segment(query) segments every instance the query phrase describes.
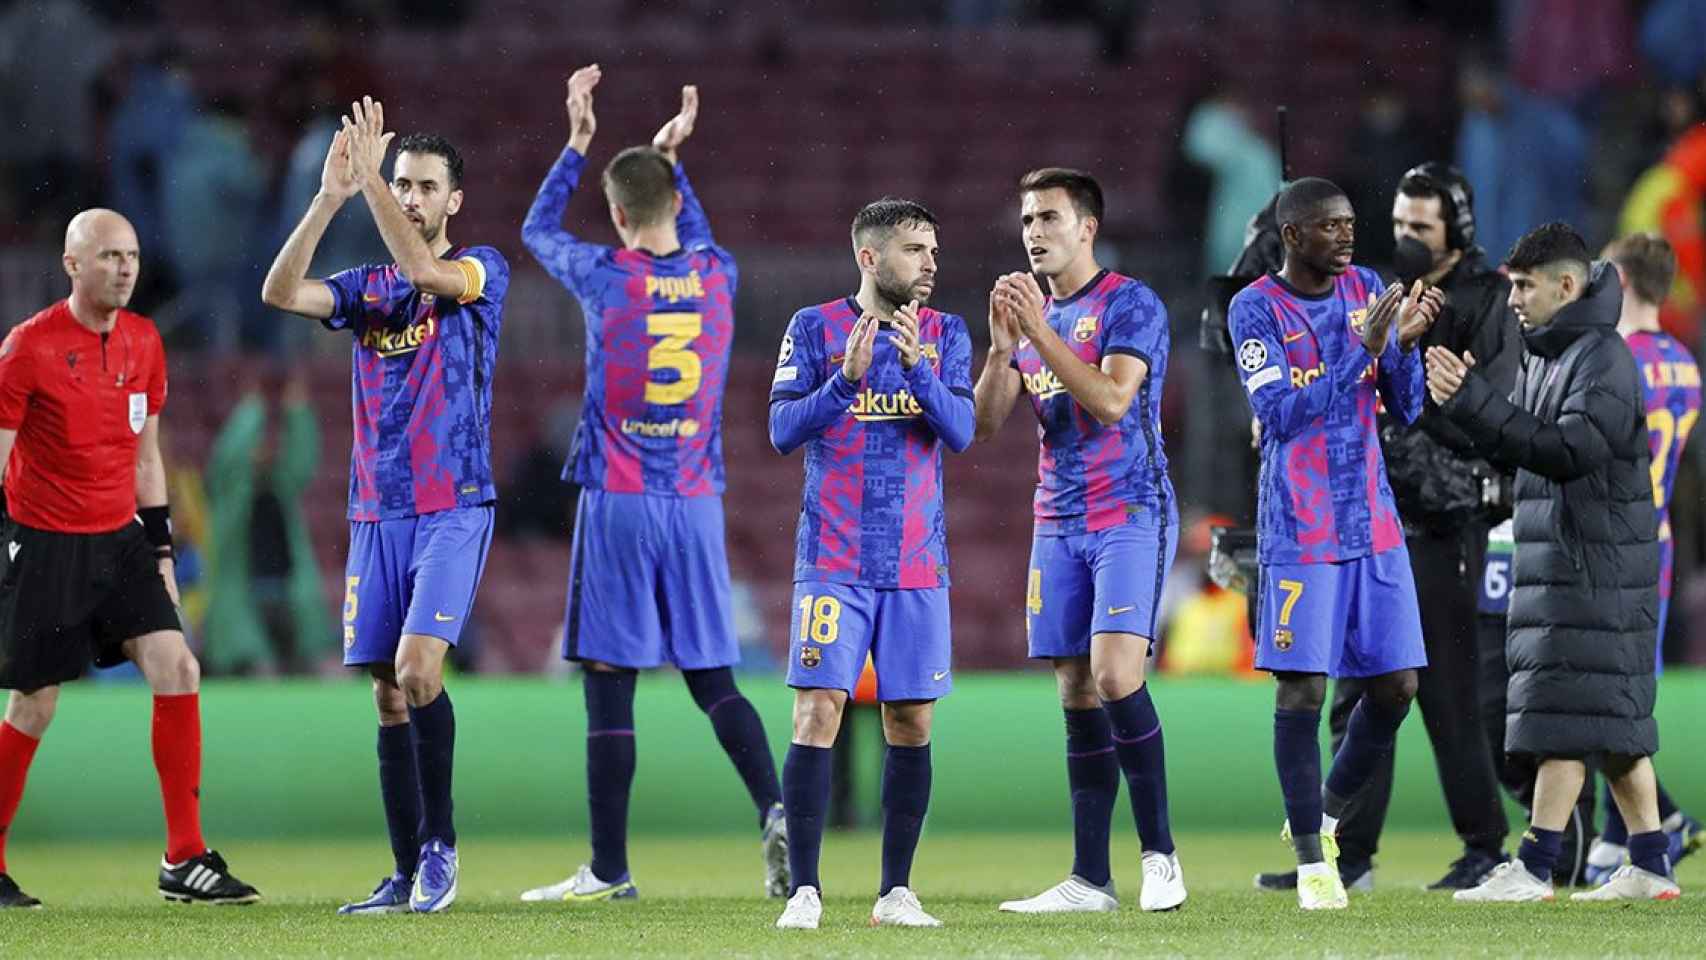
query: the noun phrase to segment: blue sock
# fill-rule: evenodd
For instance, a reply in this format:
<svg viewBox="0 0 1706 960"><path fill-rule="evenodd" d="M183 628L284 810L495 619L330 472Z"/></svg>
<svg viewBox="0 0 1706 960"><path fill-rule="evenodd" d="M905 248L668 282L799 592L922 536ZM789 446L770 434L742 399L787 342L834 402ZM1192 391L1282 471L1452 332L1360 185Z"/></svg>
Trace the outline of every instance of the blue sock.
<svg viewBox="0 0 1706 960"><path fill-rule="evenodd" d="M1112 728L1107 711L1099 707L1085 710L1065 710L1067 768L1074 822L1074 858L1072 873L1097 886L1106 886L1111 878L1109 851L1112 813L1119 789L1120 770L1114 747Z"/></svg>
<svg viewBox="0 0 1706 960"><path fill-rule="evenodd" d="M1629 839L1628 829L1614 798L1608 779L1602 785L1602 802L1606 810L1606 818L1605 827L1600 837L1604 842L1620 846L1627 846Z"/></svg>
<svg viewBox="0 0 1706 960"><path fill-rule="evenodd" d="M1275 710L1274 755L1287 816L1301 858L1306 848L1314 860L1299 862L1319 862L1319 837L1322 817L1322 808L1319 733L1320 715L1318 711Z"/></svg>
<svg viewBox="0 0 1706 960"><path fill-rule="evenodd" d="M696 703L709 717L718 740L744 782L757 809L761 829L769 809L782 799L773 757L763 724L755 708L736 688L731 669L725 668L683 672L683 677Z"/></svg>
<svg viewBox="0 0 1706 960"><path fill-rule="evenodd" d="M1132 808L1143 851L1170 854L1176 849L1171 835L1166 783L1165 756L1161 724L1146 684L1123 699L1103 704L1110 719L1115 748L1126 779Z"/></svg>
<svg viewBox="0 0 1706 960"><path fill-rule="evenodd" d="M636 677L635 671L587 671L583 680L587 720L587 790L592 853L591 870L599 880L613 884L627 879L626 838L628 806L637 761L633 712Z"/></svg>
<svg viewBox="0 0 1706 960"><path fill-rule="evenodd" d="M423 843L436 838L454 849L457 841L453 820L452 783L455 737L455 720L453 706L447 691L441 690L439 696L431 703L421 707L409 707L421 796L421 825L417 838Z"/></svg>
<svg viewBox="0 0 1706 960"><path fill-rule="evenodd" d="M1658 875L1667 877L1671 875L1671 866L1668 855L1669 839L1661 829L1648 832L1630 835L1627 844L1631 863L1636 867Z"/></svg>
<svg viewBox="0 0 1706 960"><path fill-rule="evenodd" d="M1549 830L1532 826L1525 832L1518 849L1518 858L1533 876L1550 885L1554 867L1561 853L1563 831Z"/></svg>
<svg viewBox="0 0 1706 960"><path fill-rule="evenodd" d="M397 875L412 879L416 869L421 843L417 835L421 819L421 790L410 724L378 727L378 761L381 796Z"/></svg>
<svg viewBox="0 0 1706 960"><path fill-rule="evenodd" d="M911 866L924 822L932 784L931 748L927 744L922 746L887 746L881 787L883 815L882 874L879 896L885 895L896 886L908 886Z"/></svg>
<svg viewBox="0 0 1706 960"><path fill-rule="evenodd" d="M804 885L823 890L817 874L831 785L832 749L792 744L784 761L782 785L788 834L788 853L792 885L790 895Z"/></svg>
<svg viewBox="0 0 1706 960"><path fill-rule="evenodd" d="M1408 706L1395 710L1366 695L1358 701L1348 723L1345 737L1326 777L1325 786L1329 796L1327 813L1342 817L1344 805L1353 800L1372 775L1382 757L1392 752L1398 730L1408 711Z"/></svg>

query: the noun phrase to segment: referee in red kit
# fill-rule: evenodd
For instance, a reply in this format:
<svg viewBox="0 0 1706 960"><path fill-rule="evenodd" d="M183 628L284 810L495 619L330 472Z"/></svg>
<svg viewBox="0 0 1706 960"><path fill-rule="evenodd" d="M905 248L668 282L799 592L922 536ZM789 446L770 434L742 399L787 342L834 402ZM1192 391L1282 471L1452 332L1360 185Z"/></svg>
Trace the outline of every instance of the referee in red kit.
<svg viewBox="0 0 1706 960"><path fill-rule="evenodd" d="M139 273L139 243L130 222L112 210L92 209L76 215L67 228L62 264L72 283L71 295L19 325L0 344L0 469L4 469L4 516L0 520L0 686L10 692L0 730L0 907L36 907L41 903L21 891L5 865L5 838L19 805L32 757L55 711L60 684L78 678L90 666L135 662L153 691L152 744L169 837L157 880L161 896L179 902L252 903L260 894L234 876L202 839L199 802L202 753L199 705L199 665L186 643L179 623L165 473L158 440L158 415L168 393L163 344L151 320L125 310Z"/></svg>

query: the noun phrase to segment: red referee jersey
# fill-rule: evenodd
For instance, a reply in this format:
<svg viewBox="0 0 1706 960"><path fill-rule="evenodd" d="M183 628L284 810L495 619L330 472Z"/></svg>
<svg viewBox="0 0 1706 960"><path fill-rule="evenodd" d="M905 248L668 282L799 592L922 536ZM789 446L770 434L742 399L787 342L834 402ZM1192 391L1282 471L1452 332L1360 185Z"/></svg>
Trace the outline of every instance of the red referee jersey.
<svg viewBox="0 0 1706 960"><path fill-rule="evenodd" d="M102 336L78 324L66 301L61 300L13 329L0 345L0 428L19 431L3 483L10 516L27 527L65 533L100 533L118 530L136 516L136 473L139 439L147 417L158 413L165 401L167 386L163 344L151 320L121 309L113 330Z"/></svg>

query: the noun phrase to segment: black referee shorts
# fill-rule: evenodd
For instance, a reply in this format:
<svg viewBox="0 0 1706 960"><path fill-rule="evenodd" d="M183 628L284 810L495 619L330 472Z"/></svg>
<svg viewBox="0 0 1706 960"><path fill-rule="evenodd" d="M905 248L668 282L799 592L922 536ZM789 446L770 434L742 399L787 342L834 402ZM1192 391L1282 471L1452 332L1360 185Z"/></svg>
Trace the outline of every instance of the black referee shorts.
<svg viewBox="0 0 1706 960"><path fill-rule="evenodd" d="M183 629L141 524L135 521L115 532L99 534L68 534L27 528L8 517L0 522L0 688L29 691L79 678L92 663L103 668L125 661L122 643L155 631Z"/></svg>

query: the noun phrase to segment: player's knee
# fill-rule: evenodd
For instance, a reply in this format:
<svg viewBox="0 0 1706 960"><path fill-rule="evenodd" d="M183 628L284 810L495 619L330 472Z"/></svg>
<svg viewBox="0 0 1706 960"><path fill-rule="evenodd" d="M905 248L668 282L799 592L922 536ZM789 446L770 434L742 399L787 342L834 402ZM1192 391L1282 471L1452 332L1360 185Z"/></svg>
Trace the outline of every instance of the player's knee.
<svg viewBox="0 0 1706 960"><path fill-rule="evenodd" d="M1141 661L1135 663L1099 664L1094 673L1094 692L1100 702L1113 702L1129 696L1143 686L1145 677Z"/></svg>
<svg viewBox="0 0 1706 960"><path fill-rule="evenodd" d="M833 745L841 720L845 697L840 691L822 690L802 691L797 698L794 713L794 742L810 746L828 747Z"/></svg>
<svg viewBox="0 0 1706 960"><path fill-rule="evenodd" d="M909 710L885 709L883 719L885 741L892 746L914 747L927 745L930 741L931 715L928 710Z"/></svg>
<svg viewBox="0 0 1706 960"><path fill-rule="evenodd" d="M1389 709L1402 711L1407 709L1414 700L1418 689L1418 677L1415 671L1408 670L1386 677L1375 689L1375 693Z"/></svg>
<svg viewBox="0 0 1706 960"><path fill-rule="evenodd" d="M155 684L156 692L180 694L194 693L199 690L200 672L199 662L185 644L180 644L178 648L165 656L158 670Z"/></svg>
<svg viewBox="0 0 1706 960"><path fill-rule="evenodd" d="M439 672L427 665L411 662L407 662L397 665L397 683L408 705L419 707L425 706L436 700L442 690L442 678Z"/></svg>
<svg viewBox="0 0 1706 960"><path fill-rule="evenodd" d="M1317 675L1280 675L1277 680L1276 707L1281 710L1304 712L1318 712L1324 707L1326 688L1325 678Z"/></svg>
<svg viewBox="0 0 1706 960"><path fill-rule="evenodd" d="M402 689L393 682L377 677L373 679L373 690L375 705L380 722L384 725L397 725L408 721L408 704Z"/></svg>
<svg viewBox="0 0 1706 960"><path fill-rule="evenodd" d="M58 686L53 686L26 693L14 691L10 694L5 711L5 721L15 729L31 738L40 739L49 725L56 711L58 692Z"/></svg>
<svg viewBox="0 0 1706 960"><path fill-rule="evenodd" d="M1087 658L1075 658L1055 661L1057 686L1061 703L1064 709L1075 710L1095 709L1101 705L1096 680Z"/></svg>

